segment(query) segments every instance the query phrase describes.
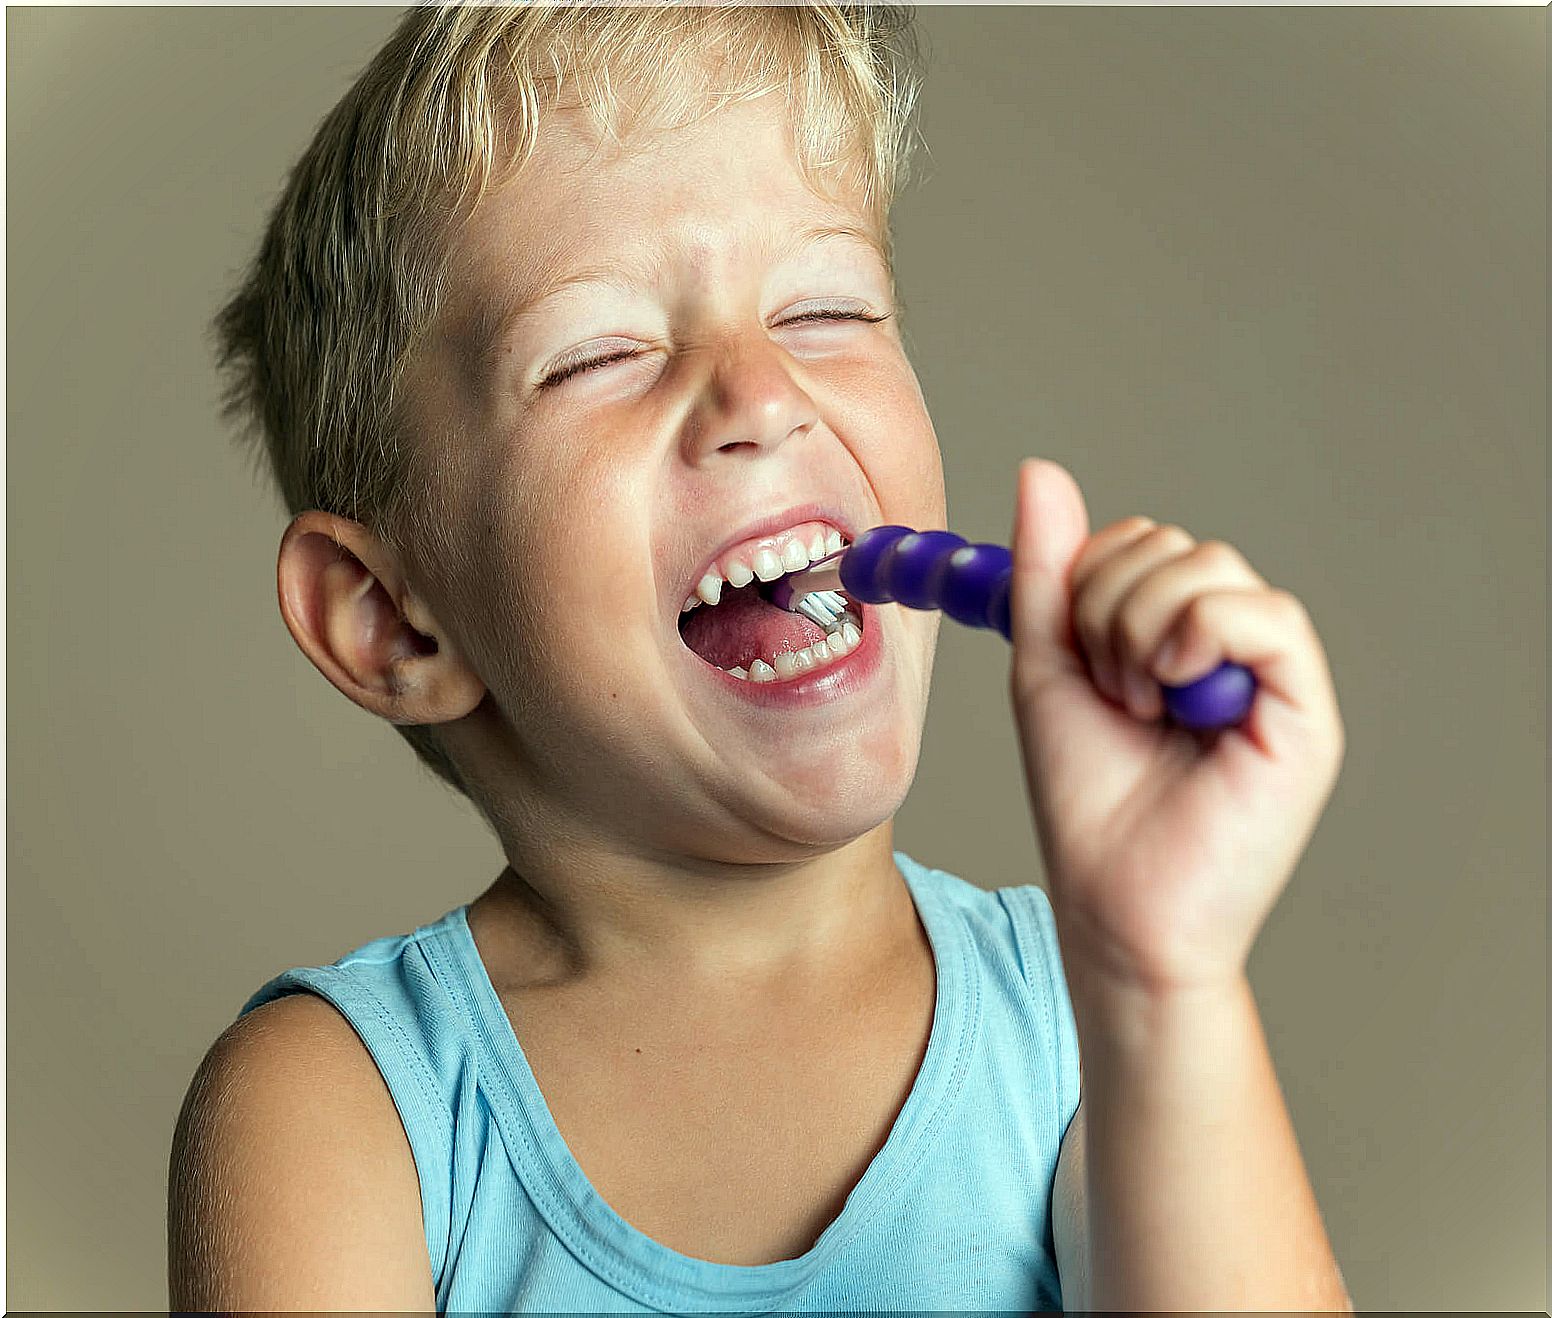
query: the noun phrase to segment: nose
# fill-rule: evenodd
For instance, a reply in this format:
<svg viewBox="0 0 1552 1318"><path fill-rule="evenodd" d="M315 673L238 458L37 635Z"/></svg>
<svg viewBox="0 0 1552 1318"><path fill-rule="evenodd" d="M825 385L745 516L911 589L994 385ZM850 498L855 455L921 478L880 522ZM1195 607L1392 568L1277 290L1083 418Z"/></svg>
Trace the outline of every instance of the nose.
<svg viewBox="0 0 1552 1318"><path fill-rule="evenodd" d="M699 465L713 454L747 449L750 455L778 446L793 435L813 429L819 419L816 405L792 373L789 356L761 332L725 339L705 354L707 362L694 405L684 425L684 457L691 465Z"/></svg>

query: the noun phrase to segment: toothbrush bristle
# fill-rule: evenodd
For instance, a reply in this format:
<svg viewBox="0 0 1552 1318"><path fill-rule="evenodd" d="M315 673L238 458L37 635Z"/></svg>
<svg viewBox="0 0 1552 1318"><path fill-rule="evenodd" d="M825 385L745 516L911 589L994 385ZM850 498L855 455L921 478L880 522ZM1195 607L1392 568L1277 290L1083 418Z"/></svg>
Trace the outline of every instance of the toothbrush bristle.
<svg viewBox="0 0 1552 1318"><path fill-rule="evenodd" d="M844 612L844 602L836 592L821 591L809 594L797 602L796 609L826 630L831 628Z"/></svg>

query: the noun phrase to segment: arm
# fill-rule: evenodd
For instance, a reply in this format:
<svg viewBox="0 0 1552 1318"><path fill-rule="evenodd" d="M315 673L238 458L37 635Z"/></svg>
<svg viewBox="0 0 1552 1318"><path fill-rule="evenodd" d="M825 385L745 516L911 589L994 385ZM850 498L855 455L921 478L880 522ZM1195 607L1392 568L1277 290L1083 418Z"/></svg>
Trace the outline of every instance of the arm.
<svg viewBox="0 0 1552 1318"><path fill-rule="evenodd" d="M1089 1231L1086 1202L1085 1113L1081 1099L1061 1143L1053 1193L1053 1229L1064 1311L1092 1311L1091 1291Z"/></svg>
<svg viewBox="0 0 1552 1318"><path fill-rule="evenodd" d="M1353 1310L1311 1190L1271 1062L1249 984L1244 978L1219 989L1152 997L1112 985L1071 962L1068 973L1085 1066L1084 1097L1061 1148L1054 1201L1058 1261L1066 1307L1090 1310Z"/></svg>
<svg viewBox="0 0 1552 1318"><path fill-rule="evenodd" d="M1249 952L1268 913L1289 880L1337 780L1346 740L1330 670L1314 621L1296 595L1268 583L1235 547L1136 515L1090 533L1082 495L1071 475L1055 463L1031 459L1020 464L1010 601L1014 654L1010 682L1023 762L1084 1064L1083 1210L1063 1209L1083 1247L1088 1306L1098 1309L1249 1310L1351 1308L1300 1158L1246 975ZM1197 728L1167 705L1162 688L1188 687L1228 662L1252 679L1250 705L1233 725Z"/></svg>
<svg viewBox="0 0 1552 1318"><path fill-rule="evenodd" d="M381 1075L353 1029L328 1002L311 994L297 994L263 1005L234 1023L211 1048L192 1081L174 1133L169 1175L168 1250L170 1308L176 1311L305 1310L435 1310L416 1170L402 1124Z"/></svg>

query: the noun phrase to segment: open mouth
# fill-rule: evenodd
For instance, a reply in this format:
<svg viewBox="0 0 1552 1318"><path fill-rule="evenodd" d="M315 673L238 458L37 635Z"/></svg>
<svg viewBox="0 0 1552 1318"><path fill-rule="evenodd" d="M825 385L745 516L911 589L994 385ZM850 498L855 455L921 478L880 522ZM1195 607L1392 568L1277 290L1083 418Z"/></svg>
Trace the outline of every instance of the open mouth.
<svg viewBox="0 0 1552 1318"><path fill-rule="evenodd" d="M861 607L848 599L849 608L829 631L804 615L776 607L763 594L773 584L754 580L739 588L725 583L716 604L701 604L680 614L677 627L686 646L704 662L742 679L757 682L785 682L843 660L860 643L863 624Z"/></svg>

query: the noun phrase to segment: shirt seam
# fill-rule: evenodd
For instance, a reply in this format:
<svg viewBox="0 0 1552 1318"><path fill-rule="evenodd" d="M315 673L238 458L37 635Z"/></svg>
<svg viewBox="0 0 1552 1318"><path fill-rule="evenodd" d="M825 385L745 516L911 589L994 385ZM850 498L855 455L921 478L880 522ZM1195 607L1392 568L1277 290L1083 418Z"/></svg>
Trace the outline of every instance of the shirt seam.
<svg viewBox="0 0 1552 1318"><path fill-rule="evenodd" d="M453 1112L439 1091L433 1075L406 1032L371 985L362 977L349 973L349 963L342 963L305 968L325 981L350 985L378 1022L384 1027L398 1057L408 1062L408 1071L420 1102L433 1119L445 1119L451 1129ZM423 1218L426 1214L427 1189L416 1154L416 1143L409 1133L410 1122L399 1112L416 1168ZM428 1239L428 1260L435 1282L447 1265L447 1243L443 1242L440 1266L430 1255L431 1247ZM317 984L308 985L307 978L296 976L292 981L298 990L317 993ZM450 1132L446 1144L447 1163L452 1161L452 1142ZM392 1099L393 1091L386 1075L382 1076ZM451 1230L451 1205L449 1201L446 1217ZM373 1054L373 1062L381 1075L382 1067ZM371 1054L370 1044L363 1037L362 1041ZM431 1225L423 1220L423 1228Z"/></svg>
<svg viewBox="0 0 1552 1318"><path fill-rule="evenodd" d="M871 1210L861 1217L845 1244L838 1247L826 1264L833 1264L882 1210L887 1203L891 1202L932 1153L934 1139L959 1100L980 1039L982 984L979 963L969 952L973 939L966 914L950 901L939 901L939 911L958 924L960 940L959 970L962 988L967 989L955 1063L944 1084L941 1100L926 1120L916 1142L916 1150L911 1159L898 1166L894 1176L876 1193ZM819 1279L817 1273L801 1285L807 1290ZM951 877L938 870L929 870L933 876ZM933 893L927 900L939 900L941 893ZM797 1298L796 1293L781 1298Z"/></svg>
<svg viewBox="0 0 1552 1318"><path fill-rule="evenodd" d="M1067 1082L1064 1041L1056 1013L1057 997L1054 970L1046 943L1044 924L1040 916L1022 904L1038 905L1044 894L1036 885L1023 885L1019 888L999 890L998 896L1013 929L1023 980L1032 994L1037 994L1048 1041L1048 1050L1057 1084L1057 1099L1052 1124L1054 1147L1059 1148L1063 1136L1062 1111L1065 1105ZM1044 992L1039 992L1032 981L1029 968L1032 948L1038 948L1045 963ZM1032 934L1025 922L1032 919L1040 928Z"/></svg>
<svg viewBox="0 0 1552 1318"><path fill-rule="evenodd" d="M533 1139L514 1077L506 1077L510 1084L492 1087L480 1077L475 1081L494 1110L499 1109L506 1119L497 1124L502 1138L515 1131L523 1152L527 1155L523 1165L535 1169L535 1181L523 1175L523 1167L514 1165L514 1173L540 1212L553 1236L602 1282L624 1298L632 1298L630 1292L618 1285L613 1269L593 1252L593 1245L561 1226L566 1216L557 1200L564 1197L561 1188L554 1184L555 1173ZM488 1038L474 984L463 984L460 978L458 998L478 1041L504 1073L505 1069L494 1042ZM440 941L431 941L425 946L429 959L457 958L462 955ZM456 976L456 969L443 965L443 973ZM457 937L452 929L446 931L447 938ZM643 1300L661 1312L659 1305Z"/></svg>
<svg viewBox="0 0 1552 1318"><path fill-rule="evenodd" d="M998 898L1009 919L1014 935L1015 953L1024 982L1032 994L1037 993L1029 972L1030 951L1038 947L1045 963L1045 992L1037 994L1043 999L1041 1008L1050 1042L1048 1052L1055 1070L1056 1100L1053 1104L1052 1147L1059 1157L1065 1130L1063 1123L1067 1083L1063 1060L1067 1049L1057 1016L1060 997L1056 976L1058 972L1046 936L1047 925L1044 910L1029 910L1040 907L1049 899L1037 885L1027 884L996 891ZM1047 1258L1055 1290L1054 1294L1058 1307L1062 1303L1059 1264L1052 1252L1046 1250L1043 1242L1037 1242L1039 1252ZM1025 921L1032 920L1040 927L1033 935Z"/></svg>
<svg viewBox="0 0 1552 1318"><path fill-rule="evenodd" d="M970 946L972 939L965 914L936 889L924 892L924 900L936 902L940 917L955 927L959 989L964 995L955 1063L943 1082L940 1101L920 1127L913 1157L897 1166L891 1178L880 1185L867 1212L859 1216L849 1233L805 1274L777 1287L723 1296L708 1294L702 1282L688 1280L665 1283L645 1274L629 1254L600 1254L591 1238L569 1231L573 1206L566 1187L532 1132L516 1076L508 1075L498 1042L488 1036L495 1023L486 1021L475 967L440 966L441 977L458 980L455 995L484 1049L490 1053L507 1083L493 1088L480 1082L490 1103L503 1114L502 1132L514 1132L538 1183L530 1181L514 1168L556 1239L602 1282L624 1298L632 1298L660 1312L680 1312L690 1291L694 1301L723 1305L707 1312L739 1312L750 1304L779 1305L790 1303L815 1284L855 1242L927 1156L944 1119L961 1094L978 1034L982 992L981 976ZM466 953L458 930L448 927L416 934L440 933L440 937L425 940L422 951L433 964L443 958L462 964ZM918 866L932 875L943 876L943 872ZM668 1284L677 1295L664 1292Z"/></svg>
<svg viewBox="0 0 1552 1318"><path fill-rule="evenodd" d="M423 1098L428 1098L432 1110L451 1122L453 1114L451 1108L441 1093L434 1074L404 1028L394 1017L385 1003L368 981L359 976L348 975L349 982L358 988L370 1004L377 1017L386 1027L402 1055L408 1060L421 1088ZM344 977L347 966L326 968L335 970Z"/></svg>

